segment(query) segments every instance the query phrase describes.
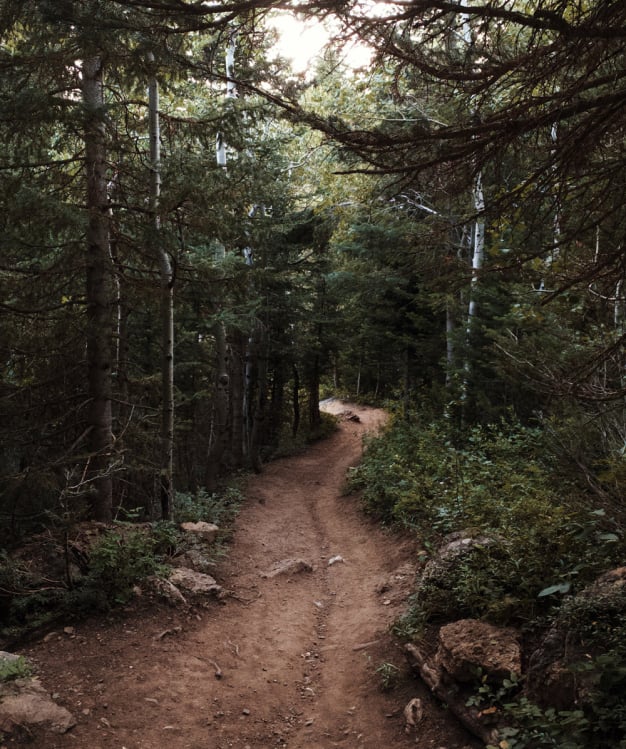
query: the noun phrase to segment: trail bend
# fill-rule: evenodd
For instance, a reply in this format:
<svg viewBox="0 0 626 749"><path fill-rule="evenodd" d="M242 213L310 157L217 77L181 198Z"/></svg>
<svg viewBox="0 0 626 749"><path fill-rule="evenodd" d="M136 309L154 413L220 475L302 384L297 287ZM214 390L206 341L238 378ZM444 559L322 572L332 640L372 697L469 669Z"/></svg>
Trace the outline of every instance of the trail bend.
<svg viewBox="0 0 626 749"><path fill-rule="evenodd" d="M408 677L402 654L388 628L401 612L414 575L415 541L390 534L362 515L354 499L343 495L346 471L361 458L363 434L377 430L386 419L383 411L331 401L324 408L341 415L348 407L360 421L341 420L338 432L301 454L269 464L261 475L251 477L227 559L221 564L216 576L231 596L191 612L164 609L131 611L103 622L92 621L33 646L25 653L36 661L43 685L77 716L77 726L64 736L49 736L39 746L51 749L256 749L282 746L291 749L404 749L460 749L471 744L449 717L428 699L419 683ZM414 696L422 696L428 709L417 736L404 733L403 706ZM304 560L312 570L271 575L285 560ZM398 687L386 693L380 689L383 669L403 676Z"/></svg>

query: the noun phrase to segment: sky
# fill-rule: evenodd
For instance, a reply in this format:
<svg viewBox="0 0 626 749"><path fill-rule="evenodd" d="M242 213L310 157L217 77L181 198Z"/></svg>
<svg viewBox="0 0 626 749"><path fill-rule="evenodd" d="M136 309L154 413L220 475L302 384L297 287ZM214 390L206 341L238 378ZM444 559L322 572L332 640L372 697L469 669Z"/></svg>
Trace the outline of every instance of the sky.
<svg viewBox="0 0 626 749"><path fill-rule="evenodd" d="M291 60L294 72L305 72L310 65L321 52L330 35L328 31L323 24L315 20L302 21L292 15L280 13L274 16L270 22L280 34L280 39L276 47L277 53ZM370 53L364 46L351 45L344 50L347 63L354 68L368 65L370 58Z"/></svg>

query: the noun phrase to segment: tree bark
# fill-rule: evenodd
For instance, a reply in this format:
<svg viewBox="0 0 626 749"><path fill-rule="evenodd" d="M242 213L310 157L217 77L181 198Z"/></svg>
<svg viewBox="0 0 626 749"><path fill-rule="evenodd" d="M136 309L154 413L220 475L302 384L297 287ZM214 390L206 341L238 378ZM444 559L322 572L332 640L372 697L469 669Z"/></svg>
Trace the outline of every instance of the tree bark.
<svg viewBox="0 0 626 749"><path fill-rule="evenodd" d="M405 647L411 666L415 669L434 695L446 705L450 711L463 725L469 731L486 744L498 745L498 728L484 725L481 721L480 711L476 708L466 706L467 697L459 693L458 684L449 685L445 683L441 667L427 658L415 645L409 643Z"/></svg>
<svg viewBox="0 0 626 749"><path fill-rule="evenodd" d="M320 384L319 359L319 355L315 354L311 369L308 375L307 390L308 388L308 406L309 426L311 430L315 430L320 426L321 418L319 403L320 398L319 394Z"/></svg>
<svg viewBox="0 0 626 749"><path fill-rule="evenodd" d="M212 434L212 438L207 457L207 463L205 475L205 487L210 492L216 492L222 459L229 442L229 400L230 384L228 350L224 326L222 322L217 322L214 328L216 368L216 391Z"/></svg>
<svg viewBox="0 0 626 749"><path fill-rule="evenodd" d="M113 446L111 388L112 371L111 350L111 263L109 243L109 214L106 173L106 143L103 68L102 59L97 55L85 59L82 66L82 94L85 113L85 150L86 192L88 219L86 238L87 249L86 264L86 305L87 315L86 348L90 405L88 415L90 457L87 478L94 485L93 511L95 519L105 522L110 521L112 516L112 452Z"/></svg>
<svg viewBox="0 0 626 749"><path fill-rule="evenodd" d="M240 332L236 332L232 338L232 351L230 372L231 384L231 450L233 467L238 468L242 467L244 454L244 414L243 410L244 384L244 364L245 336Z"/></svg>
<svg viewBox="0 0 626 749"><path fill-rule="evenodd" d="M160 287L161 345L162 352L161 371L161 395L162 405L159 489L161 512L162 519L170 519L174 493L173 470L174 438L174 277L171 259L162 242L159 206L161 190L161 158L160 139L159 94L158 82L154 76L150 79L148 91L149 107L150 171L150 206L152 217L154 243L159 265ZM154 56L150 54L150 61L154 62Z"/></svg>
<svg viewBox="0 0 626 749"><path fill-rule="evenodd" d="M295 438L298 432L300 424L300 402L299 398L300 384L299 371L294 363L293 370L293 413L292 436Z"/></svg>
<svg viewBox="0 0 626 749"><path fill-rule="evenodd" d="M266 336L260 323L256 335L258 336L256 370L256 385L249 443L249 462L255 472L260 472L262 468L261 451L261 442L266 416L267 394L267 355Z"/></svg>

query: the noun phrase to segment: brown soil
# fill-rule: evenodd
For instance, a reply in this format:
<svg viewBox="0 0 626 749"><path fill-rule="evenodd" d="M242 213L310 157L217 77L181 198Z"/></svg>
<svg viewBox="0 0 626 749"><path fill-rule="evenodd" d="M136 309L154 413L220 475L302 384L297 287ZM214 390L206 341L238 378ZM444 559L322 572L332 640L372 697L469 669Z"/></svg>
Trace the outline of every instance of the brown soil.
<svg viewBox="0 0 626 749"><path fill-rule="evenodd" d="M379 410L350 406L362 421L343 420L337 433L300 455L275 462L251 480L228 557L216 575L230 595L188 610L138 605L103 621L92 621L52 636L25 651L36 664L43 685L76 716L77 726L64 736L39 735L31 745L53 749L207 749L288 747L292 749L368 748L462 749L473 744L449 716L427 697L421 684L410 675L401 648L389 632L389 625L401 614L414 572L415 542L386 532L361 514L354 498L341 495L347 469L359 460L364 432L378 428L385 415ZM405 734L403 708L416 695L424 699L425 715L416 735ZM304 559L314 570L266 577L262 574L285 559ZM398 669L398 683L388 692L381 691L381 671L392 671ZM332 401L327 410L341 413L347 406ZM339 555L344 559L328 565L330 558Z"/></svg>

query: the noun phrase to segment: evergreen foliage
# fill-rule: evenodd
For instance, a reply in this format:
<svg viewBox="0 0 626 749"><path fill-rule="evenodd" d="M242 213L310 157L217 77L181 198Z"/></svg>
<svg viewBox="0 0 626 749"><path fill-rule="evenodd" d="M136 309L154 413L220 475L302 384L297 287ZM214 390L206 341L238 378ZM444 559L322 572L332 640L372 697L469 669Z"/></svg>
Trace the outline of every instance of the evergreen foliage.
<svg viewBox="0 0 626 749"><path fill-rule="evenodd" d="M263 23L271 3L233 4L99 0L51 2L0 0L0 413L0 543L8 548L46 527L69 529L83 519L133 516L149 521L169 512L158 495L164 479L162 362L168 355L160 312L166 291L173 301L174 421L173 512L230 516L236 503L216 501L221 482L243 468L255 469L333 428L319 410L320 394L340 394L385 403L399 414L351 479L371 513L420 534L428 544L455 530L475 529L495 540L473 554L447 590L423 591L409 627L455 612L507 622L543 615L596 574L619 561L623 540L626 477L624 191L624 3L498 2L471 4L422 0L372 16L356 3L304 3L307 12L337 18L337 44L308 76L294 76L272 51L273 34ZM124 598L136 577L150 570L156 547L139 532L124 551L115 530L96 555L99 573L90 590L108 588L107 599ZM5 554L1 565L0 606L12 607L11 590L29 590L23 618L64 593L30 590L27 569ZM536 742L578 741L579 716L539 715L523 705ZM336 51L350 38L371 45L372 67L351 71ZM623 658L614 629L607 651L614 663L597 661L601 684L621 684ZM147 85L160 91L160 164L153 163ZM235 44L235 79L227 71L223 55ZM216 139L225 144L226 167L215 162ZM595 725L611 722L598 699Z"/></svg>

